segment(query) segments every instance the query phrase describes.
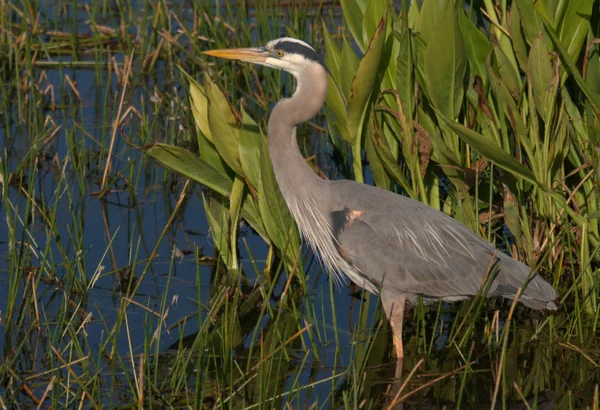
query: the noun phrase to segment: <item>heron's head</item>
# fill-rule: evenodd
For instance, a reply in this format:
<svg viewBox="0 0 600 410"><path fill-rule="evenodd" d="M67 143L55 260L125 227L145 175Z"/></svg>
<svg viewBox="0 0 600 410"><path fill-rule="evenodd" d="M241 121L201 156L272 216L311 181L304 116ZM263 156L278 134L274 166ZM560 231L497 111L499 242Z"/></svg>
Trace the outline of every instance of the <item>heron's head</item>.
<svg viewBox="0 0 600 410"><path fill-rule="evenodd" d="M268 42L264 47L252 48L223 49L204 51L205 54L217 57L243 61L266 66L287 71L296 77L307 68L315 67L315 65L323 66L320 56L310 45L303 41L294 38L284 37Z"/></svg>

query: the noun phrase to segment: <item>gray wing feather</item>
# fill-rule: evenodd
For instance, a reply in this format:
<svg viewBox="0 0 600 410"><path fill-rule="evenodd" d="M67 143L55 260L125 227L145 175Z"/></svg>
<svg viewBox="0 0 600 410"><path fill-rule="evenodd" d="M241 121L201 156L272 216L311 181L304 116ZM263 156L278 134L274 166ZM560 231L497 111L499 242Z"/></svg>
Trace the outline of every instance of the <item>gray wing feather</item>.
<svg viewBox="0 0 600 410"><path fill-rule="evenodd" d="M347 208L365 212L358 218L348 223L336 232L336 238L347 259L372 284L381 285L385 288L400 293L455 300L477 294L489 268L493 264L497 272L487 296L501 295L512 299L530 274L530 269L525 265L500 252L490 243L480 238L463 224L438 211L412 199L370 186L348 181L336 181L331 183L330 198L336 210ZM557 297L555 290L537 274L533 274L520 300L526 305L533 308L557 308L552 301Z"/></svg>

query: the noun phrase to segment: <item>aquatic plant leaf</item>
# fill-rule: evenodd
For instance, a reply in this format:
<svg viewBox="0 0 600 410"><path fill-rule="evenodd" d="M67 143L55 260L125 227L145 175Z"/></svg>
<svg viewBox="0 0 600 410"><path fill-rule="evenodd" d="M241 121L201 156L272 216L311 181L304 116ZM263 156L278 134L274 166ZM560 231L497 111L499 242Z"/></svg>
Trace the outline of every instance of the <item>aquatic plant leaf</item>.
<svg viewBox="0 0 600 410"><path fill-rule="evenodd" d="M366 8L367 7L364 1L360 0L342 0L341 3L344 18L349 28L352 35L360 49L364 52L366 44L363 40L362 33L363 21Z"/></svg>
<svg viewBox="0 0 600 410"><path fill-rule="evenodd" d="M498 47L494 47L494 55L496 59L497 71L502 81L506 86L515 100L519 98L522 86L522 82L519 74L516 70L508 56Z"/></svg>
<svg viewBox="0 0 600 410"><path fill-rule="evenodd" d="M362 44L369 44L372 38L375 34L378 28L380 22L383 17L387 14L387 10L388 4L386 1L368 1L367 6L365 10L364 17L362 23Z"/></svg>
<svg viewBox="0 0 600 410"><path fill-rule="evenodd" d="M333 125L340 133L343 139L349 142L351 141L348 131L345 98L343 94L343 87L342 83L343 73L350 70L342 64L342 52L337 46L328 32L324 29L324 35L326 51L325 58L326 65L330 72L328 76L328 85L326 97L326 104L333 116Z"/></svg>
<svg viewBox="0 0 600 410"><path fill-rule="evenodd" d="M359 140L362 130L365 113L368 107L368 103L374 88L382 53L384 43L386 19L385 15L381 20L365 54L360 61L355 75L352 81L352 85L347 105L348 121L348 127L353 144L357 145L361 144Z"/></svg>
<svg viewBox="0 0 600 410"><path fill-rule="evenodd" d="M491 51L491 44L482 32L474 24L465 13L458 13L458 17L459 27L461 31L464 46L465 54L468 60L472 77L473 75L479 75L483 81L484 85L487 85L487 74L486 61L490 51Z"/></svg>
<svg viewBox="0 0 600 410"><path fill-rule="evenodd" d="M448 2L445 12L433 32L425 50L424 61L425 80L427 85L428 95L434 106L446 116L453 119L457 118L461 109L464 92L464 84L467 67L467 60L453 2Z"/></svg>
<svg viewBox="0 0 600 410"><path fill-rule="evenodd" d="M333 38L327 29L324 22L323 25L323 35L325 50L325 54L324 58L325 64L328 69L330 73L330 77L332 76L336 79L338 79L340 75L341 65L341 51L338 47Z"/></svg>
<svg viewBox="0 0 600 410"><path fill-rule="evenodd" d="M390 151L383 137L374 132L370 132L370 139L372 144L381 164L394 178L407 193L410 197L414 198L414 191L400 167Z"/></svg>
<svg viewBox="0 0 600 410"><path fill-rule="evenodd" d="M571 0L566 2L566 10L557 30L561 42L565 45L567 52L571 58L577 59L590 29L590 23L592 16L592 10L595 0Z"/></svg>
<svg viewBox="0 0 600 410"><path fill-rule="evenodd" d="M214 144L209 141L202 133L197 133L198 149L200 154L200 158L209 165L223 175L227 175L229 179L232 179L235 174L231 169L224 161L217 150Z"/></svg>
<svg viewBox="0 0 600 410"><path fill-rule="evenodd" d="M341 57L342 57L341 63L343 68L340 72L340 86L345 99L348 100L351 94L353 81L358 69L360 61L355 49L351 46L349 42L344 39L342 45Z"/></svg>
<svg viewBox="0 0 600 410"><path fill-rule="evenodd" d="M521 17L521 25L529 44L531 44L538 34L543 28L542 22L540 17L533 6L531 0L515 0L515 4L519 9L519 13Z"/></svg>
<svg viewBox="0 0 600 410"><path fill-rule="evenodd" d="M227 263L228 269L236 271L238 270L237 242L237 234L239 226L239 221L243 199L244 199L245 183L239 175L234 180L230 196L229 211L229 216L230 224L229 228L230 240L230 250L231 256Z"/></svg>
<svg viewBox="0 0 600 410"><path fill-rule="evenodd" d="M242 107L242 116L243 122L238 149L240 157L240 161L243 174L250 186L251 191L256 192L259 183L260 175L260 155L261 133L258 125L246 112Z"/></svg>
<svg viewBox="0 0 600 410"><path fill-rule="evenodd" d="M591 92L570 56L567 50L558 38L552 26L546 21L542 19L547 34L552 41L560 58L560 59L566 70L573 78L584 94L592 105L593 108L597 115L600 115L600 95Z"/></svg>
<svg viewBox="0 0 600 410"><path fill-rule="evenodd" d="M231 262L231 251L228 233L230 224L228 208L224 204L220 198L217 198L213 195L209 195L203 194L203 200L205 211L211 232L212 241L219 252L220 256L229 269Z"/></svg>
<svg viewBox="0 0 600 410"><path fill-rule="evenodd" d="M190 82L190 105L195 122L198 129L209 142L213 143L208 118L208 100L203 86L198 83L190 76L182 70Z"/></svg>
<svg viewBox="0 0 600 410"><path fill-rule="evenodd" d="M205 77L204 88L209 101L208 108L208 121L210 128L213 141L216 147L223 159L233 171L239 175L243 175L238 151L240 134L240 130L238 121L228 101L218 86L206 72Z"/></svg>
<svg viewBox="0 0 600 410"><path fill-rule="evenodd" d="M538 36L533 40L529 55L528 64L528 77L531 82L536 108L542 118L548 123L546 97L553 78L553 70L547 50L547 45L541 33L538 33Z"/></svg>
<svg viewBox="0 0 600 410"><path fill-rule="evenodd" d="M452 4L454 2L449 2L445 0L425 0L422 4L419 13L419 23L418 28L419 36L424 40L425 44L429 44L438 24L448 7L448 4ZM410 2L414 4L418 2Z"/></svg>
<svg viewBox="0 0 600 410"><path fill-rule="evenodd" d="M404 117L402 127L405 129L410 126L410 122L412 121L412 115L414 111L414 69L412 59L411 34L407 29L399 37L400 48L397 60L397 83L398 93L402 107L401 106L402 113Z"/></svg>
<svg viewBox="0 0 600 410"><path fill-rule="evenodd" d="M462 140L488 159L492 161L498 166L516 176L528 181L533 184L540 186L531 170L520 163L515 158L504 151L494 140L468 128L445 117L438 112L439 116L449 128L453 130Z"/></svg>
<svg viewBox="0 0 600 410"><path fill-rule="evenodd" d="M270 242L269 236L266 231L259 211L257 207L255 198L248 192L242 204L241 215L244 220L248 222L248 223L265 242Z"/></svg>
<svg viewBox="0 0 600 410"><path fill-rule="evenodd" d="M367 134L373 136L370 138L366 138L364 146L367 157L369 164L370 169L375 185L383 189L390 189L390 179L384 168L382 163L377 153L373 143L374 135L375 133L370 126Z"/></svg>
<svg viewBox="0 0 600 410"><path fill-rule="evenodd" d="M511 10L509 23L511 30L511 38L515 56L520 69L526 72L528 64L528 52L522 25L520 9L514 2Z"/></svg>
<svg viewBox="0 0 600 410"><path fill-rule="evenodd" d="M140 150L164 167L195 181L214 190L224 196L228 197L231 191L233 181L226 176L220 173L201 159L191 152L183 148L167 144L157 143L152 145L143 147Z"/></svg>
<svg viewBox="0 0 600 410"><path fill-rule="evenodd" d="M502 184L504 189L503 202L504 221L512 234L515 238L518 244L521 240L521 223L519 215L519 206L515 197L512 193L509 188L506 184Z"/></svg>

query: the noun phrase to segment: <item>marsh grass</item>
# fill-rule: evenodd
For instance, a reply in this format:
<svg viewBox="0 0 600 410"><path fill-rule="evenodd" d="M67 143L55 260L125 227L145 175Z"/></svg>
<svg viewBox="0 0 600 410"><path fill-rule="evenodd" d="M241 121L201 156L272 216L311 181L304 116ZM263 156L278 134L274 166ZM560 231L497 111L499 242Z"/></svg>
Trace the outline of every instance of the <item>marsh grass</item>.
<svg viewBox="0 0 600 410"><path fill-rule="evenodd" d="M2 146L0 157L1 216L0 243L0 409L13 408L380 408L393 373L389 330L375 298L345 286L337 289L307 250L298 248L292 261L242 222L232 249L226 227L239 226L223 196L157 166L137 149L160 141L196 152L201 148L190 107L188 80L178 66L200 81L208 70L228 98L256 119L265 117L273 102L292 91L292 79L275 71L205 61L199 52L208 48L248 46L284 35L301 37L320 47L325 26L336 42L348 37L337 3L235 3L97 2L20 2L0 2L0 119ZM553 315L533 313L502 301L479 298L456 305L416 306L405 327L406 380L399 397L408 403L436 407L448 402L463 409L490 405L492 399L504 407L536 398L548 390L555 393L558 408L597 408L600 359L597 306L591 315L580 295L586 277L576 275L583 260L597 277L597 247L581 246L582 234L578 230L555 229L539 249L541 265L552 259L554 282L561 294L559 311ZM352 149L321 119L300 129L300 142L311 163L329 178L352 177ZM533 242L542 231L521 212L523 235ZM492 214L496 207L492 190L475 194ZM228 245L237 257L238 270L232 270L223 254ZM498 226L489 219L480 225L490 239ZM460 215L462 203L454 197L453 210ZM570 224L563 212L555 225ZM293 237L282 239L285 244L295 244ZM533 250L520 249L520 254L532 255Z"/></svg>

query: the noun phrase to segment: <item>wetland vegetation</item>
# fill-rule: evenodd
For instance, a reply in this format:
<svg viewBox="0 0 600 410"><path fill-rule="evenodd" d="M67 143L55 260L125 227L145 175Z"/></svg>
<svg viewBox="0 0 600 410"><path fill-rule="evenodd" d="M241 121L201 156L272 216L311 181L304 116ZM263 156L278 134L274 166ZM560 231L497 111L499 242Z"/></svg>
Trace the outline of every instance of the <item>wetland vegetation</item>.
<svg viewBox="0 0 600 410"><path fill-rule="evenodd" d="M481 297L458 303L414 307L405 322L405 382L400 396L408 408L537 408L550 401L558 409L598 409L600 375L600 234L600 8L592 0L436 1L201 1L1 1L0 15L0 409L43 408L198 408L261 409L382 408L395 367L390 330L376 298L351 284L335 285L305 246L277 188L266 147L266 118L274 102L294 91L289 75L244 64L218 63L200 53L206 49L254 46L285 35L306 40L322 53L332 76L323 114L298 129L300 146L310 164L322 177L355 179L409 196L451 215L509 254L535 268L559 293L556 312L534 312L508 301Z"/></svg>

